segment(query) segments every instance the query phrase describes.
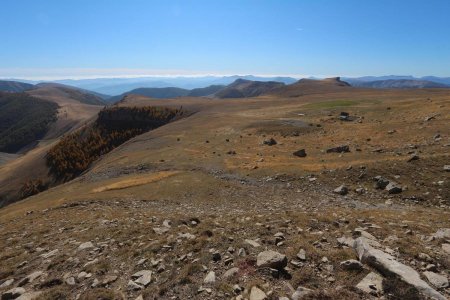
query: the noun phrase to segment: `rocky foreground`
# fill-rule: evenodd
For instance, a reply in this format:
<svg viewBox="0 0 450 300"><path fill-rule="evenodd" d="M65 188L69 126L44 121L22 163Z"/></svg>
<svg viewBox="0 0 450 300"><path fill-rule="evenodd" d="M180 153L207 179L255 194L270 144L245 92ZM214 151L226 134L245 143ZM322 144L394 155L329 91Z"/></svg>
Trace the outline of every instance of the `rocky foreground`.
<svg viewBox="0 0 450 300"><path fill-rule="evenodd" d="M50 209L35 211L2 225L1 236L2 247L0 288L3 299L286 299L446 299L450 296L449 287L450 228L435 228L440 222L426 219L433 218L432 214L414 210L378 211L366 211L355 217L351 210L337 209L333 211L288 212L282 213L227 215L204 214L198 217L187 217L177 214L154 213L152 201L112 201L74 202ZM22 232L18 224L24 222L29 225ZM381 216L387 222L377 223Z"/></svg>

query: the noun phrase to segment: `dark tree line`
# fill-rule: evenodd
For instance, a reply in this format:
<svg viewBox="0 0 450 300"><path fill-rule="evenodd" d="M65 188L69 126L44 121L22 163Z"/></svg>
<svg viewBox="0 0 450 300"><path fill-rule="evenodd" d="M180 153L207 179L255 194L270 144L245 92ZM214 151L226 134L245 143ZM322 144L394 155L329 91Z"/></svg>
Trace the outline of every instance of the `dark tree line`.
<svg viewBox="0 0 450 300"><path fill-rule="evenodd" d="M47 132L51 123L55 121L58 107L55 103L35 98L23 93L4 93L0 92L0 152L14 153L29 144L43 137Z"/></svg>
<svg viewBox="0 0 450 300"><path fill-rule="evenodd" d="M70 134L65 137L47 153L47 164L50 169L50 173L60 180L65 181L69 180L77 176L87 169L93 161L135 136L163 125L182 116L184 112L180 109L176 109L157 107L113 107L106 108L99 112L98 117L95 123L74 133Z"/></svg>

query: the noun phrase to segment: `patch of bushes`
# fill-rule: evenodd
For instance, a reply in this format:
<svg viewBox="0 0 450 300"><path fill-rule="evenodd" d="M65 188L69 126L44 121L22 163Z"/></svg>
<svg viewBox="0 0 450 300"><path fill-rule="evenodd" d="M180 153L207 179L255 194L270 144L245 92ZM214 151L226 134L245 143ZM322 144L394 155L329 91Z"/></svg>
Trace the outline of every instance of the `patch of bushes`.
<svg viewBox="0 0 450 300"><path fill-rule="evenodd" d="M27 198L28 197L39 193L47 189L48 185L44 183L41 179L36 179L38 180L31 180L26 182L22 187L20 191L20 195L21 199Z"/></svg>

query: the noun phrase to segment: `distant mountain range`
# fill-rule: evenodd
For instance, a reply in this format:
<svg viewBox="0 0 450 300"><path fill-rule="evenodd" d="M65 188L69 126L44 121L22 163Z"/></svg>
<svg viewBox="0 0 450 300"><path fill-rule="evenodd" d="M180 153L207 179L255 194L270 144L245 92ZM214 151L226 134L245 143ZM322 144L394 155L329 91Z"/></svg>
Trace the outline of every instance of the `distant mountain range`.
<svg viewBox="0 0 450 300"><path fill-rule="evenodd" d="M449 88L450 86L445 84L431 81L424 80L404 79L390 79L386 80L366 81L351 80L347 80L352 86L357 87L389 89L396 88L396 89L419 88Z"/></svg>
<svg viewBox="0 0 450 300"><path fill-rule="evenodd" d="M53 82L72 86L87 90L93 91L99 93L113 96L122 94L138 88L158 88L175 87L189 90L199 88L203 88L214 85L229 85L237 79L242 79L254 81L271 81L282 82L286 84L290 84L296 82L298 79L290 77L267 77L248 75L235 75L231 76L210 76L188 77L181 76L177 77L149 77L127 78L107 78L85 79L74 80L70 79L64 80L57 80ZM25 82L31 84L36 84L44 81L17 80L15 81Z"/></svg>
<svg viewBox="0 0 450 300"><path fill-rule="evenodd" d="M233 76L169 77L112 78L106 78L71 80L58 80L50 83L55 85L59 84L61 88L66 87L70 88L72 93L77 89L87 97L86 101L93 100L92 104L99 104L99 100L108 103L119 101L124 95L135 94L156 98L171 98L188 96L195 97L213 96L217 98L231 98L252 97L267 93L284 85L291 86L301 81L292 77L267 77L248 75L243 76L235 75ZM399 89L412 88L450 88L450 77L443 77L429 76L421 77L389 75L390 76L368 76L351 78L343 76L342 81L347 82L354 87L367 88L395 88ZM15 92L21 92L33 89L43 84L51 84L47 82L22 80L0 81L0 91ZM301 80L315 80L315 78L309 78ZM87 95L93 95L90 100ZM298 91L296 87L292 90Z"/></svg>

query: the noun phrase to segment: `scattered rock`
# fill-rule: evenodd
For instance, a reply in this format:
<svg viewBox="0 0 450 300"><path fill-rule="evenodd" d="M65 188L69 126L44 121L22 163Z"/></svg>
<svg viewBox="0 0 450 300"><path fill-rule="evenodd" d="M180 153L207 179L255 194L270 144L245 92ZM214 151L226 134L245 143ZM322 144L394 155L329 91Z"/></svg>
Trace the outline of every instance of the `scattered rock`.
<svg viewBox="0 0 450 300"><path fill-rule="evenodd" d="M215 272L214 271L210 271L206 276L203 281L204 284L214 284L216 280Z"/></svg>
<svg viewBox="0 0 450 300"><path fill-rule="evenodd" d="M297 258L303 261L307 260L306 259L306 251L304 249L300 249L298 253L297 254Z"/></svg>
<svg viewBox="0 0 450 300"><path fill-rule="evenodd" d="M66 284L72 286L76 284L75 279L75 278L71 276L72 277L68 277L65 281Z"/></svg>
<svg viewBox="0 0 450 300"><path fill-rule="evenodd" d="M387 190L389 194L397 194L402 192L403 190L401 186L396 183L391 181L386 187L385 190Z"/></svg>
<svg viewBox="0 0 450 300"><path fill-rule="evenodd" d="M284 268L287 264L287 257L284 255L275 251L267 250L269 251L264 251L259 253L257 257L257 267L265 268L265 267L279 270Z"/></svg>
<svg viewBox="0 0 450 300"><path fill-rule="evenodd" d="M78 249L79 251L84 250L90 249L94 248L94 247L93 243L89 241L90 242L86 242L79 245Z"/></svg>
<svg viewBox="0 0 450 300"><path fill-rule="evenodd" d="M442 239L450 239L450 228L440 228L442 229L438 229L438 230L434 235L435 238Z"/></svg>
<svg viewBox="0 0 450 300"><path fill-rule="evenodd" d="M352 259L348 260L347 260L340 263L341 268L345 270L354 270L358 271L363 269L363 266L359 261Z"/></svg>
<svg viewBox="0 0 450 300"><path fill-rule="evenodd" d="M2 294L2 298L0 299L5 300L15 299L17 298L23 294L25 293L25 289L21 287L17 287L12 289L11 289L7 291Z"/></svg>
<svg viewBox="0 0 450 300"><path fill-rule="evenodd" d="M340 146L329 148L326 150L326 153L343 153L350 152L350 149L348 145L342 145Z"/></svg>
<svg viewBox="0 0 450 300"><path fill-rule="evenodd" d="M261 247L259 246L261 245L257 242L253 240L247 239L246 238L245 243L246 243L250 245L255 248Z"/></svg>
<svg viewBox="0 0 450 300"><path fill-rule="evenodd" d="M385 189L389 183L389 180L381 176L377 176L375 177L374 178L375 184L375 188L378 189Z"/></svg>
<svg viewBox="0 0 450 300"><path fill-rule="evenodd" d="M411 162L415 160L419 160L419 156L416 154L411 155L408 159L407 162Z"/></svg>
<svg viewBox="0 0 450 300"><path fill-rule="evenodd" d="M356 238L354 247L361 263L366 263L377 270L381 273L390 276L394 275L404 282L416 288L420 292L426 296L440 300L445 300L445 297L429 286L426 282L422 280L417 272L410 267L399 262L392 256L380 250L374 248L367 243L364 237Z"/></svg>
<svg viewBox="0 0 450 300"><path fill-rule="evenodd" d="M0 285L0 289L2 289L10 286L14 281L14 279L12 278L10 279L9 279L5 281L1 284Z"/></svg>
<svg viewBox="0 0 450 300"><path fill-rule="evenodd" d="M33 292L27 292L23 294L14 300L34 300L39 298L42 293L41 291L35 291Z"/></svg>
<svg viewBox="0 0 450 300"><path fill-rule="evenodd" d="M337 187L333 192L340 195L346 195L348 192L348 188L344 185L340 185L342 186Z"/></svg>
<svg viewBox="0 0 450 300"><path fill-rule="evenodd" d="M445 243L441 245L442 249L443 249L443 251L450 255L450 244L446 243Z"/></svg>
<svg viewBox="0 0 450 300"><path fill-rule="evenodd" d="M448 279L444 276L430 271L426 271L422 273L432 285L439 289L443 289L449 286L449 284Z"/></svg>
<svg viewBox="0 0 450 300"><path fill-rule="evenodd" d="M378 297L376 296L381 296L383 293L382 283L383 279L380 275L373 272L371 272L359 282L355 287L366 293Z"/></svg>
<svg viewBox="0 0 450 300"><path fill-rule="evenodd" d="M294 156L301 157L305 157L307 156L306 151L305 149L302 149L298 150L294 152L293 153Z"/></svg>
<svg viewBox="0 0 450 300"><path fill-rule="evenodd" d="M313 292L313 290L300 286L299 286L296 291L292 294L292 300L299 300L306 296L312 292Z"/></svg>
<svg viewBox="0 0 450 300"><path fill-rule="evenodd" d="M251 288L249 300L263 300L267 299L267 296L264 291L255 286L254 286Z"/></svg>
<svg viewBox="0 0 450 300"><path fill-rule="evenodd" d="M450 165L444 165L443 170L447 172L450 172Z"/></svg>
<svg viewBox="0 0 450 300"><path fill-rule="evenodd" d="M135 278L134 283L139 284L145 287L151 282L152 278L152 271L148 270L142 270L138 272L137 272L132 275L132 277L134 280Z"/></svg>
<svg viewBox="0 0 450 300"><path fill-rule="evenodd" d="M269 138L271 139L264 140L263 143L265 145L272 146L277 144L276 140L273 138Z"/></svg>
<svg viewBox="0 0 450 300"><path fill-rule="evenodd" d="M222 275L223 279L230 279L237 275L239 272L239 268L235 267L232 268L228 270Z"/></svg>
<svg viewBox="0 0 450 300"><path fill-rule="evenodd" d="M108 275L104 277L102 282L102 286L106 286L116 281L119 278L115 275ZM150 279L151 281L151 277L150 275ZM145 287L145 284L144 285Z"/></svg>
<svg viewBox="0 0 450 300"><path fill-rule="evenodd" d="M56 255L59 251L59 249L54 249L56 250L53 250L49 252L42 254L41 255L42 258L47 259Z"/></svg>
<svg viewBox="0 0 450 300"><path fill-rule="evenodd" d="M20 287L32 282L36 279L43 275L43 272L41 271L35 271L27 276L18 283L19 288Z"/></svg>

